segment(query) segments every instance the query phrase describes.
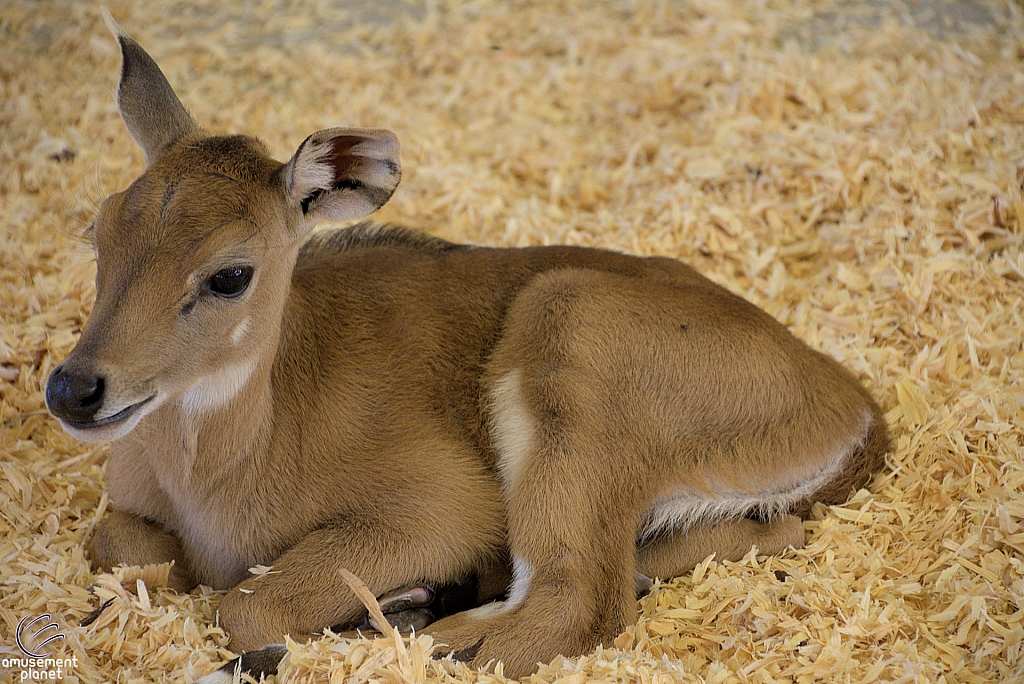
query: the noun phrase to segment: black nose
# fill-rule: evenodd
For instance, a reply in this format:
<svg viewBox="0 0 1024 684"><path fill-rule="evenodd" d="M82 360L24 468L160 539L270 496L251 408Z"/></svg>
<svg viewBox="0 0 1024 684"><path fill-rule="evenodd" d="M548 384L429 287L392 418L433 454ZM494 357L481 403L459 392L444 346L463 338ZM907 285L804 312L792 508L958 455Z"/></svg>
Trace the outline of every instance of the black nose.
<svg viewBox="0 0 1024 684"><path fill-rule="evenodd" d="M104 388L104 379L92 374L67 368L61 364L52 372L48 380L46 390L46 403L51 412L57 417L66 421L78 423L86 423L92 421L103 402Z"/></svg>

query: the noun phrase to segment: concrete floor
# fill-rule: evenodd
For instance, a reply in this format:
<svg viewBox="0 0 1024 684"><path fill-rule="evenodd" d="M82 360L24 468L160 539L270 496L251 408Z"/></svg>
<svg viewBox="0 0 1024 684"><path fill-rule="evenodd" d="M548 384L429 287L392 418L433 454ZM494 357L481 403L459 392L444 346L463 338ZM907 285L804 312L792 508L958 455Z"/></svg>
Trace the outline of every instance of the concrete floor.
<svg viewBox="0 0 1024 684"><path fill-rule="evenodd" d="M781 28L778 34L780 45L793 40L802 48L813 51L826 46L846 47L850 29L875 27L890 22L916 27L942 38L975 35L1003 25L1011 12L1009 5L983 0L850 0L838 3L838 9L802 17L795 16L791 25ZM248 3L227 3L204 7L186 1L172 2L169 11L198 19L208 15L222 25L226 18L239 26L236 45L243 48L258 45L280 47L312 40L343 47L343 42L331 38L355 24L378 26L405 16L419 20L426 14L425 4L416 0L328 0L320 4L316 17L297 17L293 26L278 32L260 31L254 24L262 24L265 13L279 3L281 13L289 12L287 0L258 4L258 10ZM604 0L611 5L621 5L626 12L633 3L622 0Z"/></svg>
<svg viewBox="0 0 1024 684"><path fill-rule="evenodd" d="M284 50L312 41L344 51L353 50L358 47L345 44L345 30L356 24L378 26L403 18L422 19L427 13L425 0L324 0L317 4L315 14L296 15L286 28L267 27L267 14L294 14L296 10L290 0L265 0L255 3L231 3L203 4L190 0L164 0L164 10L168 15L181 17L194 27L193 32L218 31L218 40L226 50L252 48L260 45ZM977 37L1011 29L1010 14L1024 12L1020 0L850 0L836 3L837 8L804 16L794 15L791 24L781 27L776 34L780 48L791 42L804 50L815 51L827 46L854 50L856 46L853 29L870 28L893 22L922 29L940 38ZM29 29L33 44L39 52L51 49L67 26L52 18L68 0L35 3L37 19ZM151 26L153 33L169 38L181 28ZM635 3L625 0L599 0L628 12ZM0 41L8 27L0 23ZM222 31L228 23L234 30ZM689 0L674 0L682 5Z"/></svg>

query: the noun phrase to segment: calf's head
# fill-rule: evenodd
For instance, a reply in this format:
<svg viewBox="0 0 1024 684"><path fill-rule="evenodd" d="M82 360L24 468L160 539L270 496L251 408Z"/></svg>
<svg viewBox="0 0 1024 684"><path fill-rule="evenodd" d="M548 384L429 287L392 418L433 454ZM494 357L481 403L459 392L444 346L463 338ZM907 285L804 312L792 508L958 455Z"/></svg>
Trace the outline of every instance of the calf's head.
<svg viewBox="0 0 1024 684"><path fill-rule="evenodd" d="M143 417L165 403L178 401L189 412L202 412L226 404L243 387L258 364L274 349L298 247L317 220L352 220L370 214L389 199L400 179L399 144L392 132L376 129L337 128L320 131L306 138L287 164L273 160L259 141L248 136L210 136L189 115L150 56L109 20L123 54L117 105L128 128L145 153L149 168L125 190L111 195L102 204L92 228L97 263L96 302L76 348L52 371L46 386L46 405L72 435L87 441L115 440L131 431Z"/></svg>

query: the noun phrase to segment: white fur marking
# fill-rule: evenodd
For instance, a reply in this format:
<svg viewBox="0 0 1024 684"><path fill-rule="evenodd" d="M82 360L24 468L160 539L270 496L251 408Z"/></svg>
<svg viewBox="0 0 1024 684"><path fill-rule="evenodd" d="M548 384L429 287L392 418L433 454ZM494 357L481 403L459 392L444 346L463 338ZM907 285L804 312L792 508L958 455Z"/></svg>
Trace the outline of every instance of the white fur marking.
<svg viewBox="0 0 1024 684"><path fill-rule="evenodd" d="M847 456L865 441L873 421L872 415L866 411L862 418L862 428L855 438L841 445L826 460L824 466L816 472L793 483L788 488L769 493L754 493L720 490L721 494L712 498L694 492L682 491L657 502L647 514L640 528L638 539L642 543L661 532L669 530L685 530L697 524L709 524L727 518L740 517L756 510L762 518L769 519L785 514L798 502L812 495L837 476L845 464Z"/></svg>
<svg viewBox="0 0 1024 684"><path fill-rule="evenodd" d="M230 684L234 681L234 677L230 674L221 670L217 670L212 673L196 680L194 684Z"/></svg>
<svg viewBox="0 0 1024 684"><path fill-rule="evenodd" d="M181 398L181 405L184 410L194 415L224 406L244 387L257 365L257 358L227 366L209 375L202 378L191 387Z"/></svg>
<svg viewBox="0 0 1024 684"><path fill-rule="evenodd" d="M480 620L495 616L505 612L506 608L506 601L496 601L466 611L465 615L472 619Z"/></svg>
<svg viewBox="0 0 1024 684"><path fill-rule="evenodd" d="M518 556L513 556L513 578L508 597L504 607L503 612L510 610L518 605L525 599L533 574L533 568L526 560Z"/></svg>
<svg viewBox="0 0 1024 684"><path fill-rule="evenodd" d="M535 421L524 402L521 389L521 370L515 369L506 374L496 382L491 394L491 422L495 449L498 456L497 465L505 490L513 488L520 472L534 445L536 432Z"/></svg>
<svg viewBox="0 0 1024 684"><path fill-rule="evenodd" d="M230 337L232 344L237 346L248 331L248 326L250 321L249 317L246 317L238 324L230 334Z"/></svg>
<svg viewBox="0 0 1024 684"><path fill-rule="evenodd" d="M333 151L329 139L324 141L310 140L296 159L293 169L292 178L293 185L289 189L295 200L299 201L313 189L328 189L332 187L334 179L334 168L324 159Z"/></svg>

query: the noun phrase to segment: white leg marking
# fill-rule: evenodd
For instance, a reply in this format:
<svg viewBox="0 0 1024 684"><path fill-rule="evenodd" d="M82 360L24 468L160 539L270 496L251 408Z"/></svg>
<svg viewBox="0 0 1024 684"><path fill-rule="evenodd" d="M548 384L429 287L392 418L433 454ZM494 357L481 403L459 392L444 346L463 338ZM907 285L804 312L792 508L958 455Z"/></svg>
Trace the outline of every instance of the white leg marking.
<svg viewBox="0 0 1024 684"><path fill-rule="evenodd" d="M712 486L721 494L710 499L706 494L684 491L675 493L657 502L647 514L640 528L637 540L641 543L661 532L669 530L684 530L697 524L710 524L722 519L743 516L756 510L762 518L770 519L787 513L795 503L812 495L839 474L849 454L866 440L874 417L868 412L864 412L861 430L851 439L846 440L826 458L821 468L810 474L799 473L804 477L794 482L780 484L778 488L769 492L748 492L730 491Z"/></svg>
<svg viewBox="0 0 1024 684"><path fill-rule="evenodd" d="M244 362L230 365L202 378L191 387L181 398L181 406L187 412L193 415L197 415L226 404L244 387L255 369L258 360L254 358Z"/></svg>
<svg viewBox="0 0 1024 684"><path fill-rule="evenodd" d="M466 611L466 615L474 619L484 619L511 611L524 600L533 574L533 570L529 563L516 555L513 559L513 578L508 597L505 601L497 601Z"/></svg>
<svg viewBox="0 0 1024 684"><path fill-rule="evenodd" d="M505 612L506 608L506 601L496 601L465 611L466 616L478 620L485 619Z"/></svg>
<svg viewBox="0 0 1024 684"><path fill-rule="evenodd" d="M490 417L495 449L498 457L497 464L500 476L505 489L510 489L514 486L523 465L534 445L536 432L535 420L529 411L523 398L521 387L521 371L515 368L497 381L491 393Z"/></svg>
<svg viewBox="0 0 1024 684"><path fill-rule="evenodd" d="M533 573L533 568L526 560L518 556L513 556L513 578L508 597L506 601L504 610L510 610L515 607L525 599Z"/></svg>

